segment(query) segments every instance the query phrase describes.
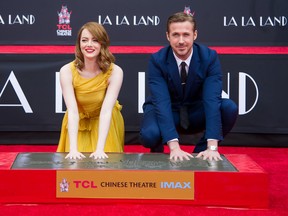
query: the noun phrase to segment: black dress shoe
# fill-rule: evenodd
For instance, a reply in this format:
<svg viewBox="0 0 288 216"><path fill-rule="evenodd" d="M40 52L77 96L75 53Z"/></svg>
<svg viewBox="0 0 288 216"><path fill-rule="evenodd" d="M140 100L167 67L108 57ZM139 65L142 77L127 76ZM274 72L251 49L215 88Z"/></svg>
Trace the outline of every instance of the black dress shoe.
<svg viewBox="0 0 288 216"><path fill-rule="evenodd" d="M164 151L164 145L158 145L150 149L150 152L153 153L163 153Z"/></svg>

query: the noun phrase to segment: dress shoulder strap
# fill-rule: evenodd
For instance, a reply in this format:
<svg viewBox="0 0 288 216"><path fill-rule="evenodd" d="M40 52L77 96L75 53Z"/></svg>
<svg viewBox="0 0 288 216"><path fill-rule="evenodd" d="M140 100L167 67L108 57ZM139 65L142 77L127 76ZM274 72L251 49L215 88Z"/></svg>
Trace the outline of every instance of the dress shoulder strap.
<svg viewBox="0 0 288 216"><path fill-rule="evenodd" d="M77 69L75 65L75 61L72 61L70 64L70 68L72 72L72 75L74 78L77 72Z"/></svg>
<svg viewBox="0 0 288 216"><path fill-rule="evenodd" d="M105 73L108 75L106 76L110 76L112 72L114 65L114 63L111 63L109 67Z"/></svg>

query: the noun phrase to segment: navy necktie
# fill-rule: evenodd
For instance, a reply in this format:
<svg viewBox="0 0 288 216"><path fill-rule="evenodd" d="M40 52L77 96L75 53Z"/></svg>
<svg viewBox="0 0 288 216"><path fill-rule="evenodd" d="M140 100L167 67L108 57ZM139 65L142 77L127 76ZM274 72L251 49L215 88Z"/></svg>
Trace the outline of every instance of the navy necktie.
<svg viewBox="0 0 288 216"><path fill-rule="evenodd" d="M180 108L180 124L182 128L187 129L188 129L190 122L189 124L189 119L188 110L187 106L182 105ZM181 66L180 72L181 76L181 83L183 91L183 99L185 95L185 89L187 77L186 67L186 63L182 61Z"/></svg>
<svg viewBox="0 0 288 216"><path fill-rule="evenodd" d="M183 61L181 64L180 76L181 74L181 84L183 88L184 91L185 87L185 86L187 78L186 65L185 61L184 63Z"/></svg>

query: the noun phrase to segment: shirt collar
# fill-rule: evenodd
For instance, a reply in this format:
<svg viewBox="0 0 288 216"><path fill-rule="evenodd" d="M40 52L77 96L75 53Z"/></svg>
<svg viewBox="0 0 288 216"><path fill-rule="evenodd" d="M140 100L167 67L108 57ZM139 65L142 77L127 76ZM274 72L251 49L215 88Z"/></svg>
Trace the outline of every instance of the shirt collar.
<svg viewBox="0 0 288 216"><path fill-rule="evenodd" d="M182 60L178 58L174 52L173 50L173 54L176 60L178 67L180 67L180 64L184 61L188 67L189 69L191 59L193 54L193 47L191 53L186 60Z"/></svg>

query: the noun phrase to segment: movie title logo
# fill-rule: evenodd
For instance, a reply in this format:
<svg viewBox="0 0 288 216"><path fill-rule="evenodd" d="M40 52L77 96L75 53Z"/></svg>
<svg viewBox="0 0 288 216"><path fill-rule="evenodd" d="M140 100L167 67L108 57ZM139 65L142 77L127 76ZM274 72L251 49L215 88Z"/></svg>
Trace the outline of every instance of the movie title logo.
<svg viewBox="0 0 288 216"><path fill-rule="evenodd" d="M36 20L34 15L18 15L20 14L14 15L10 14L6 17L7 16L3 17L4 16L0 15L0 24L6 25L4 24L13 25L32 25L34 24Z"/></svg>
<svg viewBox="0 0 288 216"><path fill-rule="evenodd" d="M57 36L72 36L72 29L70 25L70 20L72 12L71 10L70 13L67 6L62 6L61 11L56 13L58 13L58 17L57 32L56 30Z"/></svg>
<svg viewBox="0 0 288 216"><path fill-rule="evenodd" d="M122 26L157 26L160 24L160 20L159 16L135 16L137 15L131 16L121 16L117 15L112 17L112 16L107 15L105 16L99 15L98 18L98 23L102 24L103 25L108 25L113 26L111 25Z"/></svg>
<svg viewBox="0 0 288 216"><path fill-rule="evenodd" d="M230 17L224 16L223 21L224 28L225 27L250 27L248 26L257 27L255 26L264 27L280 27L287 26L287 17L283 16L275 16L273 17L269 16L267 17L261 16L257 18L251 17L243 17L245 16L239 17L233 17L235 16Z"/></svg>

